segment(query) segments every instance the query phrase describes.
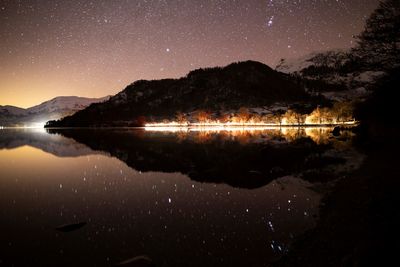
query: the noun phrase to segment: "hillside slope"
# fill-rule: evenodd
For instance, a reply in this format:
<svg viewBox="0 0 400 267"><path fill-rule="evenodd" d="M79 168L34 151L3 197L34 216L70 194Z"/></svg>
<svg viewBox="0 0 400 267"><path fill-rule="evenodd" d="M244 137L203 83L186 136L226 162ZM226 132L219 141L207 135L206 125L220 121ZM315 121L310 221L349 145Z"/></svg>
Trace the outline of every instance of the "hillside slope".
<svg viewBox="0 0 400 267"><path fill-rule="evenodd" d="M361 99L366 97L370 92L370 87L378 80L385 75L384 71L372 67L365 64L358 55L355 55L353 50L333 50L316 53L312 53L296 59L282 59L276 67L276 70L282 72L301 78L310 90L314 92L322 95L329 99L337 101Z"/></svg>
<svg viewBox="0 0 400 267"><path fill-rule="evenodd" d="M178 79L169 79L148 81L140 80L128 86L121 92L103 103L93 105L59 121L48 122L48 127L77 127L100 126L130 126L141 125L145 120L162 119L174 117L177 111L188 113L198 110L207 110L213 112L221 112L232 109L237 109L243 106L250 107L261 107L271 105L275 103L292 103L310 101L310 97L299 82L288 75L275 71L262 63L251 61L234 63L222 68L197 69L191 72L185 77Z"/></svg>

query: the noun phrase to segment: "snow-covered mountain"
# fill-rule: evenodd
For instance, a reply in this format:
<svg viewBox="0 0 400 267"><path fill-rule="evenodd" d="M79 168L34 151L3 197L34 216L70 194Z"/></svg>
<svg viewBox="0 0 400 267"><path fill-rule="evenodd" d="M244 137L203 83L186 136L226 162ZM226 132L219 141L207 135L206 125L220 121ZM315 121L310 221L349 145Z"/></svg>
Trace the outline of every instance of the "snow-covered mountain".
<svg viewBox="0 0 400 267"><path fill-rule="evenodd" d="M18 116L26 114L26 109L21 108L13 106L7 105L5 106L0 106L0 114L8 114L16 116Z"/></svg>
<svg viewBox="0 0 400 267"><path fill-rule="evenodd" d="M78 111L87 107L93 103L103 102L109 99L109 96L101 98L88 98L73 96L61 96L42 103L38 105L25 109L13 106L0 106L0 126L39 126L50 120L59 119L65 116L71 115Z"/></svg>
<svg viewBox="0 0 400 267"><path fill-rule="evenodd" d="M65 112L63 111L70 112L72 111L75 112L84 108L88 106L93 103L102 102L108 100L109 97L97 98L88 98L72 96L68 96L64 97L57 97L48 101L42 103L36 106L27 109L28 113L33 114L42 113Z"/></svg>
<svg viewBox="0 0 400 267"><path fill-rule="evenodd" d="M278 71L300 77L306 80L313 81L321 83L319 93L330 99L339 101L346 100L350 100L362 98L368 95L370 86L377 80L385 74L386 72L366 67L357 56L353 54L352 50L333 50L324 52L312 53L296 59L282 59L275 69Z"/></svg>

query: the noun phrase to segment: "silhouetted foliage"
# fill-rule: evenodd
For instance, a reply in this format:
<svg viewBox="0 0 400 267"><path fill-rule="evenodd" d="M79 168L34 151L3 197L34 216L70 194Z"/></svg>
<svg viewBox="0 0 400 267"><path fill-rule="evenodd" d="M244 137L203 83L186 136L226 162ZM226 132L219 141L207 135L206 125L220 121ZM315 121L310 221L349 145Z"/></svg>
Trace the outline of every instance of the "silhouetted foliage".
<svg viewBox="0 0 400 267"><path fill-rule="evenodd" d="M369 64L384 68L391 68L395 65L399 65L400 53L400 46L399 48L400 40L400 1L396 0L385 0L380 3L378 8L371 14L366 23L365 29L358 38L359 44L355 51L359 54L366 63Z"/></svg>
<svg viewBox="0 0 400 267"><path fill-rule="evenodd" d="M398 116L398 87L400 83L400 67L389 71L388 75L379 80L375 86L374 91L366 101L358 105L355 112L356 118L362 122L362 129L368 131L369 136L381 136L383 135L395 137L397 141L399 130L399 126L397 122Z"/></svg>

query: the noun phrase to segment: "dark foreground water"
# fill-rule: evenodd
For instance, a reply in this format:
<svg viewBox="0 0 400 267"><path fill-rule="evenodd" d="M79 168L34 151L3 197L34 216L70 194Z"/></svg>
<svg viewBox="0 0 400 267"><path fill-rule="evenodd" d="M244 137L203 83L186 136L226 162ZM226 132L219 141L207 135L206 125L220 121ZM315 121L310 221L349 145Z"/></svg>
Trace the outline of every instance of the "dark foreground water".
<svg viewBox="0 0 400 267"><path fill-rule="evenodd" d="M166 266L268 266L289 250L292 242L317 223L320 200L333 182L357 168L363 157L352 148L352 131L342 131L341 136L333 136L330 129L296 129L220 132L149 132L141 129L85 130L2 129L0 133L0 266L114 266L119 264L130 266Z"/></svg>

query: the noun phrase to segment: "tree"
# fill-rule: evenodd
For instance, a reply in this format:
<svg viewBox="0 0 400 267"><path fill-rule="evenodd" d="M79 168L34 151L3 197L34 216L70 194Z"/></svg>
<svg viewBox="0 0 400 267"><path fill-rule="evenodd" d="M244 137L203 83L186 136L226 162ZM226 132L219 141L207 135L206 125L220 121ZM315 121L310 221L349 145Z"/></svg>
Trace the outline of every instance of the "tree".
<svg viewBox="0 0 400 267"><path fill-rule="evenodd" d="M305 123L306 116L300 113L296 113L298 112L294 113L295 120L296 118L297 125L301 125Z"/></svg>
<svg viewBox="0 0 400 267"><path fill-rule="evenodd" d="M337 102L333 105L332 110L332 115L338 123L339 122L343 122L347 121L352 120L353 114L353 106L351 102Z"/></svg>
<svg viewBox="0 0 400 267"><path fill-rule="evenodd" d="M253 114L251 120L255 123L262 123L263 121L263 120L262 116L258 114Z"/></svg>
<svg viewBox="0 0 400 267"><path fill-rule="evenodd" d="M250 119L251 115L248 109L249 108L243 107L241 107L238 112L238 116L239 120L243 123L243 122L247 122Z"/></svg>
<svg viewBox="0 0 400 267"><path fill-rule="evenodd" d="M265 115L264 114L261 118L263 123L264 122L269 124L271 123L275 124L279 124L280 123L278 119L274 114L270 113Z"/></svg>
<svg viewBox="0 0 400 267"><path fill-rule="evenodd" d="M208 121L210 116L208 112L206 111L200 110L202 111L198 111L196 115L196 117L198 121L198 122L203 123Z"/></svg>
<svg viewBox="0 0 400 267"><path fill-rule="evenodd" d="M366 63L386 67L393 67L393 63L397 65L399 61L400 27L400 0L386 0L381 2L376 10L371 15L366 22L366 25L364 30L358 38L358 46L355 51Z"/></svg>
<svg viewBox="0 0 400 267"><path fill-rule="evenodd" d="M282 122L284 117L285 111L281 109L280 109L276 111L273 116L274 116L275 120L274 118L274 122L280 124L278 125L282 126Z"/></svg>
<svg viewBox="0 0 400 267"><path fill-rule="evenodd" d="M176 114L176 120L177 122L182 124L187 122L187 119L185 114L179 111Z"/></svg>
<svg viewBox="0 0 400 267"><path fill-rule="evenodd" d="M293 125L297 123L295 112L289 109L290 110L286 110L288 111L283 115L285 124Z"/></svg>
<svg viewBox="0 0 400 267"><path fill-rule="evenodd" d="M228 123L230 120L230 115L226 113L224 114L223 114L219 116L219 121L222 123Z"/></svg>
<svg viewBox="0 0 400 267"><path fill-rule="evenodd" d="M305 120L305 116L302 114L289 109L283 116L284 118L285 123L291 125L300 125L304 124Z"/></svg>
<svg viewBox="0 0 400 267"><path fill-rule="evenodd" d="M319 107L318 107L307 117L307 121L306 122L310 124L321 124L322 122L323 117L323 113Z"/></svg>

